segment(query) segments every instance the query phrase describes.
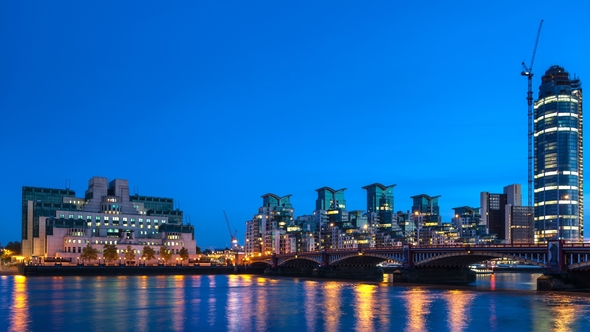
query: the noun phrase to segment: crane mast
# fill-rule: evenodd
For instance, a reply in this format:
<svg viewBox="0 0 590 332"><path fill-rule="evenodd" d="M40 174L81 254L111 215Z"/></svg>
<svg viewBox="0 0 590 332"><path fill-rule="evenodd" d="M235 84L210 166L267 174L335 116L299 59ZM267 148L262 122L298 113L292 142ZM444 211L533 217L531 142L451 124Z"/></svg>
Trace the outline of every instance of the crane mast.
<svg viewBox="0 0 590 332"><path fill-rule="evenodd" d="M533 126L534 122L533 115L533 103L532 80L533 74L532 70L536 53L538 43L542 27L543 21L541 20L539 25L533 50L530 64L528 68L523 60L522 64L523 70L521 73L522 76L526 76L528 81L527 103L528 105L528 206L531 207L533 206L533 157Z"/></svg>
<svg viewBox="0 0 590 332"><path fill-rule="evenodd" d="M228 229L231 239L231 249L234 249L238 242L236 237L235 236L237 232L237 230L232 234L231 228L226 214L224 210L223 211L224 215Z"/></svg>

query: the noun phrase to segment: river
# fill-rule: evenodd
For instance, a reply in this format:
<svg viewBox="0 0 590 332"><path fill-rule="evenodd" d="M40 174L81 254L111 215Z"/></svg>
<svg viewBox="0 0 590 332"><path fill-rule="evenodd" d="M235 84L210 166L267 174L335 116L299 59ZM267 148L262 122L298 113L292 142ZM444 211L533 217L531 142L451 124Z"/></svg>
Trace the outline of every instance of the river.
<svg viewBox="0 0 590 332"><path fill-rule="evenodd" d="M40 277L0 276L0 329L10 331L259 331L564 331L590 331L590 295L583 293L535 292L537 274L515 273L498 273L478 277L478 281L471 286L455 287L407 285L402 284L312 280L293 278L271 278L247 275L176 276L66 277Z"/></svg>

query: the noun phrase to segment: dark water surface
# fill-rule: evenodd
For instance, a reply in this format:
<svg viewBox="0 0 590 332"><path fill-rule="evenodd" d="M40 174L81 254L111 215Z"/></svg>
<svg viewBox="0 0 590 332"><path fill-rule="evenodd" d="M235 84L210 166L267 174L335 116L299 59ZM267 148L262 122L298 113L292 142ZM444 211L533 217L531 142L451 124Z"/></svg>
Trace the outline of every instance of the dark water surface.
<svg viewBox="0 0 590 332"><path fill-rule="evenodd" d="M473 287L446 287L395 285L388 283L366 283L279 278L239 275L193 276L176 276L64 277L40 277L0 276L0 330L17 331L277 331L590 331L590 296L586 294L535 292L537 274L507 273L481 276Z"/></svg>

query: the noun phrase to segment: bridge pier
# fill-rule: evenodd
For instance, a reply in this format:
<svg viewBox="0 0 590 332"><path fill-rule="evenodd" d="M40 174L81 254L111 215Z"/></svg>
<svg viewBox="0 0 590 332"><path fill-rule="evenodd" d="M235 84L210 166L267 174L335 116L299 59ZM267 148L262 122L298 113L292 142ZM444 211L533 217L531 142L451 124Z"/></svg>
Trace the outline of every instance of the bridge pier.
<svg viewBox="0 0 590 332"><path fill-rule="evenodd" d="M542 291L555 291L578 290L590 289L590 271L566 271L568 272L556 273L545 273L537 279L537 290Z"/></svg>
<svg viewBox="0 0 590 332"><path fill-rule="evenodd" d="M468 284L476 281L476 273L467 267L448 267L444 268L440 267L433 268L401 268L393 272L393 282L398 283L434 284Z"/></svg>
<svg viewBox="0 0 590 332"><path fill-rule="evenodd" d="M354 280L377 281L383 281L383 270L377 267L356 267L352 266L348 267L336 266L338 267L329 266L327 267L318 267L313 270L312 276L314 277L332 279L347 279Z"/></svg>

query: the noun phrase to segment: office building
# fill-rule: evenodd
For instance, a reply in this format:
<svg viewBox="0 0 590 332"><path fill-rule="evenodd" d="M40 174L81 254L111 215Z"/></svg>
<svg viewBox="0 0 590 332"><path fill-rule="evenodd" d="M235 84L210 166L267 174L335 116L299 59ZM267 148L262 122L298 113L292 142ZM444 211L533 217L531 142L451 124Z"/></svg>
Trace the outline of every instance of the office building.
<svg viewBox="0 0 590 332"><path fill-rule="evenodd" d="M537 242L541 243L550 240L564 240L568 242L574 242L583 241L583 122L581 81L577 78L571 78L568 72L562 67L555 65L547 70L542 78L538 98L534 105L534 217Z"/></svg>
<svg viewBox="0 0 590 332"><path fill-rule="evenodd" d="M521 244L528 243L534 243L533 231L534 227L531 207L522 206L522 193L520 184L514 184L503 187L503 194L496 193L482 192L480 196L481 212L482 225L486 227L490 235L495 235L498 242L505 243L517 243Z"/></svg>
<svg viewBox="0 0 590 332"><path fill-rule="evenodd" d="M157 252L165 245L175 256L184 246L190 254L196 254L196 244L193 227L182 223L182 211L175 209L173 199L149 196L129 196L128 180L115 179L109 183L106 178L94 177L89 180L88 187L83 198L76 197L74 190L31 187L26 186L22 188L22 248L24 257L62 257L75 260L80 256L83 248L89 245L101 252L105 244L115 244L121 254L129 245L135 254L136 260L140 258L144 246L150 246Z"/></svg>

